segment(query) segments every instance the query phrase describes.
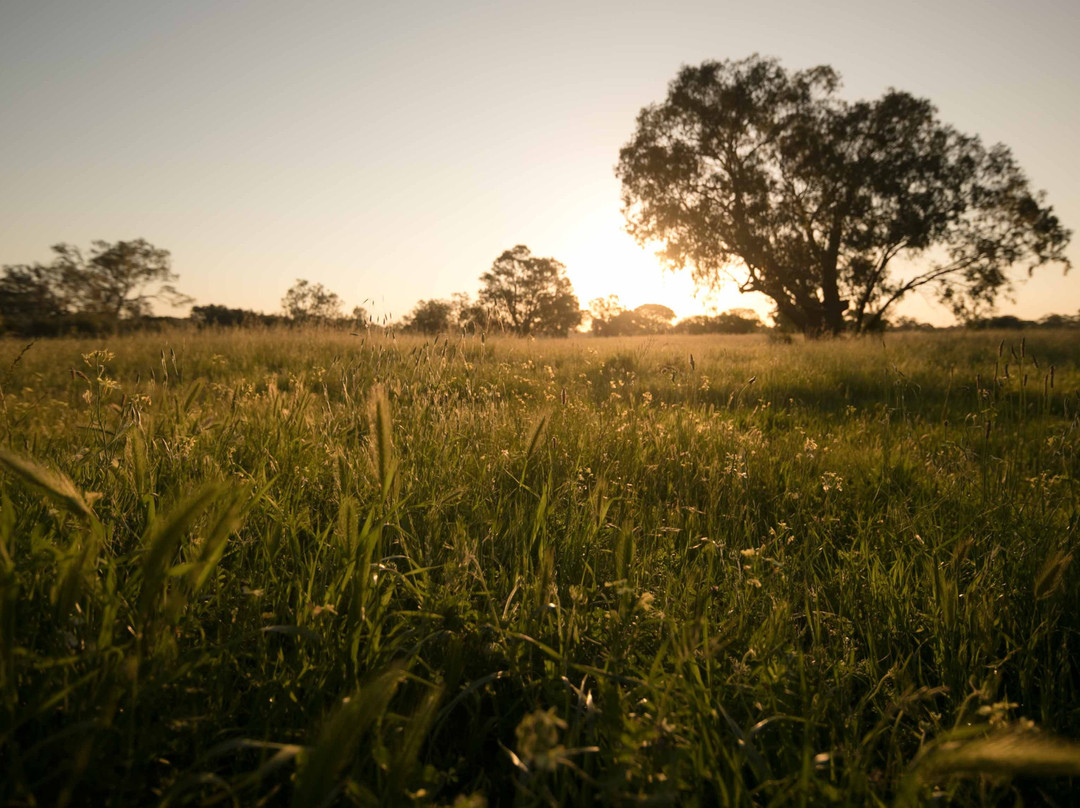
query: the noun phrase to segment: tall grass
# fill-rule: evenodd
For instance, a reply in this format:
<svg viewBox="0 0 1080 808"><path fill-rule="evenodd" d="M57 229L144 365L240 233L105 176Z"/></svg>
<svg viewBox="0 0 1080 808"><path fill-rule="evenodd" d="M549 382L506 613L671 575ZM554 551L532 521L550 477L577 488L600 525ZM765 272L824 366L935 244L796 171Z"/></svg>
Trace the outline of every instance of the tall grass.
<svg viewBox="0 0 1080 808"><path fill-rule="evenodd" d="M257 331L114 338L103 342L0 343L0 801L19 805L357 804L560 805L909 805L946 799L955 805L1070 804L1078 787L1080 723L1080 591L1075 558L1080 522L1080 349L1068 333L1018 339L989 333L778 345L756 337L538 341Z"/></svg>

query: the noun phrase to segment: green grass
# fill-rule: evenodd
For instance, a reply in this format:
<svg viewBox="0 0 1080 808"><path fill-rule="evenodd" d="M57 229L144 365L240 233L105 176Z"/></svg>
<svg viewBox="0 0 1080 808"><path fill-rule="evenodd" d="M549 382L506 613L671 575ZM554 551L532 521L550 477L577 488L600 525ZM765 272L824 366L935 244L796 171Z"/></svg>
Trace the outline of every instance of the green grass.
<svg viewBox="0 0 1080 808"><path fill-rule="evenodd" d="M1080 348L1074 333L913 335L781 346L758 337L542 341L400 338L274 331L134 336L0 345L0 683L0 804L25 805L738 805L1075 804L1080 778L1080 635L1080 579L1073 561L1080 535Z"/></svg>

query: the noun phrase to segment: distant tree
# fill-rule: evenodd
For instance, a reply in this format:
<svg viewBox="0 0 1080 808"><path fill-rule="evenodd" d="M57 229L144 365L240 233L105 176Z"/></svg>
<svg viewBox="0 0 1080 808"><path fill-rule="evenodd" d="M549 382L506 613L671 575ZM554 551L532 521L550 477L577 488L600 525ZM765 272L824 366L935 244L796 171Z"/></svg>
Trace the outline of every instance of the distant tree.
<svg viewBox="0 0 1080 808"><path fill-rule="evenodd" d="M193 306L190 317L199 326L218 326L233 327L243 325L248 312L242 309L236 309L217 304Z"/></svg>
<svg viewBox="0 0 1080 808"><path fill-rule="evenodd" d="M519 245L502 253L495 261L490 270L481 276L480 303L489 308L496 319L505 323L509 329L520 335L543 334L564 336L581 322L581 312L563 264L554 259L533 256L527 246Z"/></svg>
<svg viewBox="0 0 1080 808"><path fill-rule="evenodd" d="M351 313L351 317L356 327L363 328L371 325L372 319L365 307L359 305L354 307Z"/></svg>
<svg viewBox="0 0 1080 808"><path fill-rule="evenodd" d="M409 330L430 334L441 333L450 330L452 322L453 306L449 301L437 299L419 301L405 320L405 327Z"/></svg>
<svg viewBox="0 0 1080 808"><path fill-rule="evenodd" d="M644 333L658 334L668 331L676 317L675 312L669 307L659 304L642 304L634 309L634 313L639 317Z"/></svg>
<svg viewBox="0 0 1080 808"><path fill-rule="evenodd" d="M737 318L754 323L758 326L764 326L759 314L754 309L742 307L735 307L727 310L717 316L728 316Z"/></svg>
<svg viewBox="0 0 1080 808"><path fill-rule="evenodd" d="M282 308L287 316L295 322L325 322L339 317L341 313L342 303L338 295L324 288L321 283L314 284L299 278L282 299Z"/></svg>
<svg viewBox="0 0 1080 808"><path fill-rule="evenodd" d="M1039 326L1049 328L1074 328L1080 326L1080 313L1072 315L1052 314L1045 316L1039 320Z"/></svg>
<svg viewBox="0 0 1080 808"><path fill-rule="evenodd" d="M920 321L915 318L907 316L899 316L889 320L887 326L889 330L906 331L925 331L936 330L932 324Z"/></svg>
<svg viewBox="0 0 1080 808"><path fill-rule="evenodd" d="M72 245L62 243L51 247L54 254L53 262L5 266L0 277L0 312L8 329L40 334L72 332L91 333L115 327L121 319L144 319L151 314L151 303L159 299L175 306L190 302L191 298L178 292L170 283L178 278L171 270L169 251L152 246L143 239L116 242L94 241L88 256Z"/></svg>
<svg viewBox="0 0 1080 808"><path fill-rule="evenodd" d="M1 307L23 306L23 312L43 316L81 313L119 318L143 317L150 314L152 301L162 300L174 306L190 302L191 298L178 292L170 283L179 277L172 272L169 251L155 247L142 239L111 243L99 240L92 242L90 254L86 256L76 247L63 243L52 246L54 258L51 264L5 266L0 284Z"/></svg>
<svg viewBox="0 0 1080 808"><path fill-rule="evenodd" d="M1014 315L998 315L970 320L967 324L970 328L981 329L1018 330L1036 325L1036 323L1031 321L1025 320Z"/></svg>
<svg viewBox="0 0 1080 808"><path fill-rule="evenodd" d="M451 298L452 311L451 316L454 326L468 333L498 332L506 330L506 324L502 322L492 306L479 301L473 301L467 293L454 293Z"/></svg>
<svg viewBox="0 0 1080 808"><path fill-rule="evenodd" d="M673 328L674 333L681 334L695 334L716 333L710 328L712 317L705 315L692 315L678 321Z"/></svg>
<svg viewBox="0 0 1080 808"><path fill-rule="evenodd" d="M206 304L192 307L191 318L198 326L245 327L263 325L270 325L278 322L279 317L275 315L268 315L257 311L240 308L232 308L217 304Z"/></svg>
<svg viewBox="0 0 1080 808"><path fill-rule="evenodd" d="M590 301L588 312L591 322L591 330L593 334L601 336L610 334L610 325L625 309L622 305L618 295L610 295L605 298L598 297Z"/></svg>
<svg viewBox="0 0 1080 808"><path fill-rule="evenodd" d="M675 318L675 312L668 307L658 304L644 304L632 310L624 309L617 295L611 295L606 298L597 298L590 302L589 314L591 318L591 331L598 336L626 336L664 333L670 330L671 323Z"/></svg>
<svg viewBox="0 0 1080 808"><path fill-rule="evenodd" d="M713 318L718 327L720 333L751 333L765 327L760 317L754 309L744 308L733 308L719 314Z"/></svg>
<svg viewBox="0 0 1080 808"><path fill-rule="evenodd" d="M713 316L701 315L692 316L679 321L673 328L674 333L697 334L717 333L730 334L741 334L752 333L764 327L756 312L750 309L742 308L736 308Z"/></svg>
<svg viewBox="0 0 1080 808"><path fill-rule="evenodd" d="M192 299L176 290L170 283L179 277L172 271L169 251L155 247L143 239L111 243L99 240L92 242L90 255L86 258L78 248L67 244L58 244L52 248L56 256L53 265L59 269L67 297L78 311L110 316L118 319L122 317L144 317L150 314L152 301L161 300L173 306L189 303Z"/></svg>
<svg viewBox="0 0 1080 808"><path fill-rule="evenodd" d="M631 336L650 333L649 328L654 324L650 321L645 319L635 310L624 310L607 322L603 332L604 336Z"/></svg>
<svg viewBox="0 0 1080 808"><path fill-rule="evenodd" d="M617 170L630 232L641 243L663 241L662 257L673 268L690 266L698 283L714 286L727 279L774 299L782 319L808 335L873 330L894 305L916 289L932 290L963 319L993 303L999 293L1012 287L1008 270L1018 264L1030 271L1049 262L1069 267L1064 251L1071 236L1029 182L1005 146L991 147L940 122L932 103L892 89L876 101L848 102L838 98L839 74L824 66L790 74L775 60L754 56L741 61L707 62L681 69L664 102L641 110L633 137L621 151Z"/></svg>
<svg viewBox="0 0 1080 808"><path fill-rule="evenodd" d="M71 309L63 288L62 277L57 268L47 265L25 265L5 266L0 281L0 314L6 323L32 318L54 318L69 314Z"/></svg>

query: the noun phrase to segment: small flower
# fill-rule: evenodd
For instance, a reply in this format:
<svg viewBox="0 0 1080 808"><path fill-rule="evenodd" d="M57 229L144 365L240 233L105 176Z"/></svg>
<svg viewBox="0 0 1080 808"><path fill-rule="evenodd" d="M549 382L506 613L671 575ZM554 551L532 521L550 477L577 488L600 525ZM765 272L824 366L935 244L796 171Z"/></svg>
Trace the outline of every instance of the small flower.
<svg viewBox="0 0 1080 808"><path fill-rule="evenodd" d="M559 743L561 731L567 728L567 723L558 717L553 707L547 710L537 710L525 716L515 730L517 741L517 756L522 765L530 769L553 772L564 757L565 747Z"/></svg>
<svg viewBox="0 0 1080 808"><path fill-rule="evenodd" d="M106 349L98 349L82 355L82 359L87 366L96 368L109 362L116 357L114 354Z"/></svg>
<svg viewBox="0 0 1080 808"><path fill-rule="evenodd" d="M842 477L833 472L826 472L821 476L822 487L824 492L828 492L833 489L839 492L843 490L843 483L844 481Z"/></svg>

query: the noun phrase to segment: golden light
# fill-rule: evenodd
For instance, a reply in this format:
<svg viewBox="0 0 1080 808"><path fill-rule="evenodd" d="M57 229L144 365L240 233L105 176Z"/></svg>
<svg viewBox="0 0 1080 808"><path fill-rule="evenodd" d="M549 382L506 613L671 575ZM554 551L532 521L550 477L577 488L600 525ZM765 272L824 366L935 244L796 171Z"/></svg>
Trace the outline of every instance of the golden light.
<svg viewBox="0 0 1080 808"><path fill-rule="evenodd" d="M567 266L567 272L583 309L595 298L617 295L625 308L632 308L649 302L668 306L681 318L698 314L713 313L737 307L760 308L747 296L741 295L733 285L726 286L717 292L701 291L696 293L689 270L666 271L652 249L640 247L622 228L622 219L619 213L602 212L584 218L558 257Z"/></svg>

